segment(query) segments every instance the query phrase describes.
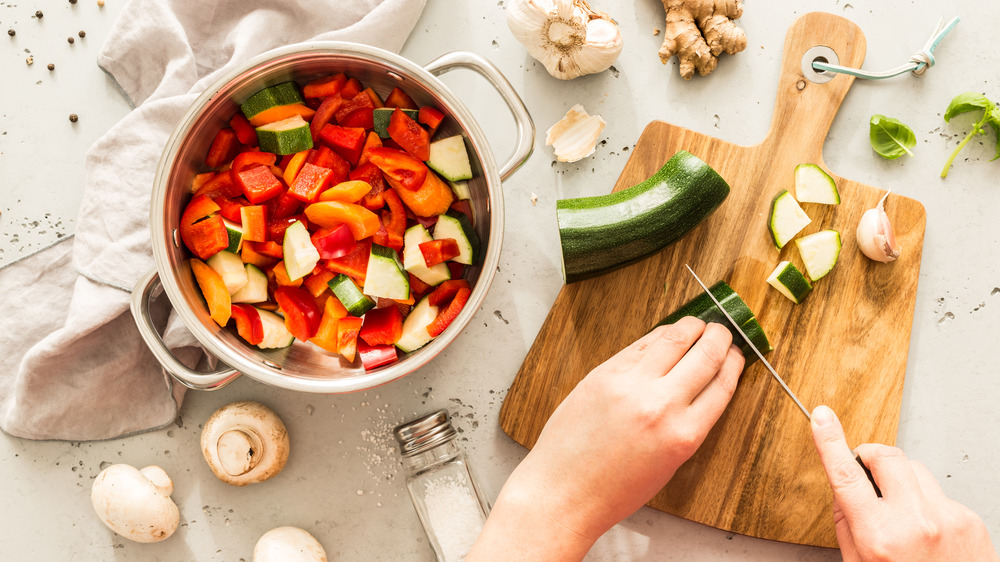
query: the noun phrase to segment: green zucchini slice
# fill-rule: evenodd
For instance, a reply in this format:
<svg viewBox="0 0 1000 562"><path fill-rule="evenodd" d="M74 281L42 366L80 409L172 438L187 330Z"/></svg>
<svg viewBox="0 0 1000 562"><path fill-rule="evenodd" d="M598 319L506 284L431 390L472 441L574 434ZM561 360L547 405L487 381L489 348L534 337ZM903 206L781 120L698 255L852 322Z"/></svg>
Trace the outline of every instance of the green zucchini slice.
<svg viewBox="0 0 1000 562"><path fill-rule="evenodd" d="M776 268L767 279L768 283L793 302L799 304L813 288L810 283L794 264L784 261L779 263Z"/></svg>
<svg viewBox="0 0 1000 562"><path fill-rule="evenodd" d="M299 114L289 118L264 125L256 128L260 151L269 152L279 155L285 155L294 154L312 148L313 144L309 124Z"/></svg>
<svg viewBox="0 0 1000 562"><path fill-rule="evenodd" d="M811 223L811 219L806 215L797 202L787 190L783 190L773 199L769 221L770 230L776 248L780 250L806 226Z"/></svg>
<svg viewBox="0 0 1000 562"><path fill-rule="evenodd" d="M814 281L820 279L832 270L838 260L841 249L841 240L838 230L824 230L796 240L796 244L805 265L809 277Z"/></svg>
<svg viewBox="0 0 1000 562"><path fill-rule="evenodd" d="M373 129L380 138L389 138L388 128L391 116L396 108L382 107L384 108L377 108L373 110ZM399 108L412 119L416 121L418 118L418 110Z"/></svg>
<svg viewBox="0 0 1000 562"><path fill-rule="evenodd" d="M679 151L655 174L641 183L621 191L602 196L559 200L555 206L561 246L563 276L566 284L597 276L636 262L663 249L689 232L717 208L729 194L730 188L726 181L706 163L686 151Z"/></svg>
<svg viewBox="0 0 1000 562"><path fill-rule="evenodd" d="M247 119L251 119L255 116L274 107L285 105L305 103L295 82L286 82L272 86L263 89L250 96L246 101L241 104L241 109Z"/></svg>
<svg viewBox="0 0 1000 562"><path fill-rule="evenodd" d="M840 196L834 180L821 168L814 164L799 164L795 169L794 174L796 199L801 203L807 202L834 205L840 204Z"/></svg>

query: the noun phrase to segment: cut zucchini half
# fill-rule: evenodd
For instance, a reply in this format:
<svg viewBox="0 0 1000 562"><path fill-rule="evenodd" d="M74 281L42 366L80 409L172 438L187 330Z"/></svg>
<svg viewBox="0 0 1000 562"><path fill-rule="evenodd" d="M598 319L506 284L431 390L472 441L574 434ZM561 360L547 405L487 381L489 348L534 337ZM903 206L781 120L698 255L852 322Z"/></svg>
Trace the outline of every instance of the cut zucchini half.
<svg viewBox="0 0 1000 562"><path fill-rule="evenodd" d="M824 230L796 240L796 244L805 266L810 279L814 282L829 273L837 263L842 246L839 232L835 230Z"/></svg>
<svg viewBox="0 0 1000 562"><path fill-rule="evenodd" d="M410 296L409 280L395 250L376 244L372 244L365 277L365 294L374 297L386 298L396 300L407 300Z"/></svg>
<svg viewBox="0 0 1000 562"><path fill-rule="evenodd" d="M267 124L256 128L257 135L260 151L281 155L286 155L298 153L313 148L312 137L309 124L299 114L286 119Z"/></svg>
<svg viewBox="0 0 1000 562"><path fill-rule="evenodd" d="M729 195L730 187L722 177L704 161L683 150L677 152L662 168L642 183L608 195L558 200L556 206L564 280L569 283L597 276L638 261L657 252L685 235L713 212Z"/></svg>
<svg viewBox="0 0 1000 562"><path fill-rule="evenodd" d="M286 82L272 86L263 89L250 96L246 101L241 104L241 109L248 121L258 114L275 107L279 106L305 103L299 91L298 85L294 82Z"/></svg>
<svg viewBox="0 0 1000 562"><path fill-rule="evenodd" d="M737 323L756 348L763 354L773 350L766 335L751 310L737 293L725 281L719 281L708 289ZM656 326L671 324L686 316L698 317L707 323L712 322L721 324L731 331L733 341L741 350L745 359L745 366L752 364L757 358L747 341L743 339L707 294L701 292L697 296L663 319Z"/></svg>
<svg viewBox="0 0 1000 562"><path fill-rule="evenodd" d="M463 135L459 134L432 142L429 147L429 157L426 163L431 168L436 171L447 180L452 182L471 179L473 176L470 162Z"/></svg>
<svg viewBox="0 0 1000 562"><path fill-rule="evenodd" d="M795 190L795 196L798 202L804 202L836 205L840 203L840 196L834 179L816 164L799 164L794 170Z"/></svg>
<svg viewBox="0 0 1000 562"><path fill-rule="evenodd" d="M380 138L390 138L387 129L389 125L392 114L396 108L382 107L384 108L377 108L373 110L373 129ZM399 108L415 121L418 119L418 110Z"/></svg>
<svg viewBox="0 0 1000 562"><path fill-rule="evenodd" d="M223 217L223 222L226 228L229 244L225 250L234 254L239 254L242 248L244 233L244 228L240 225Z"/></svg>
<svg viewBox="0 0 1000 562"><path fill-rule="evenodd" d="M427 328L436 318L439 311L438 307L430 305L429 296L425 296L414 307L403 323L401 336L395 345L404 352L412 352L422 347L434 339L429 333Z"/></svg>
<svg viewBox="0 0 1000 562"><path fill-rule="evenodd" d="M423 254L419 248L419 244L434 240L426 228L418 223L406 230L404 235L403 256L403 263L405 270L423 282L431 286L436 286L451 278L451 274L447 264L443 263L427 268Z"/></svg>
<svg viewBox="0 0 1000 562"><path fill-rule="evenodd" d="M312 242L308 231L302 221L296 221L285 230L283 242L283 255L284 265L290 281L295 281L312 272L320 259L320 254Z"/></svg>
<svg viewBox="0 0 1000 562"><path fill-rule="evenodd" d="M447 213L439 216L434 228L433 239L438 240L448 238L454 238L459 246L460 254L451 261L467 265L473 265L479 258L480 241L469 218L464 214L450 209Z"/></svg>
<svg viewBox="0 0 1000 562"><path fill-rule="evenodd" d="M773 199L769 221L769 227L775 246L780 250L806 226L812 222L787 190L783 190Z"/></svg>
<svg viewBox="0 0 1000 562"><path fill-rule="evenodd" d="M238 291L231 296L232 303L260 303L268 300L268 280L266 274L252 264L246 264L245 269L247 277L247 283Z"/></svg>
<svg viewBox="0 0 1000 562"><path fill-rule="evenodd" d="M257 308L263 327L264 338L258 347L262 349L284 348L293 344L294 337L288 330L282 317L272 312Z"/></svg>
<svg viewBox="0 0 1000 562"><path fill-rule="evenodd" d="M242 259L237 255L228 251L224 250L215 254L206 261L207 265L217 272L221 277L230 295L232 295L243 288L248 282L246 271Z"/></svg>
<svg viewBox="0 0 1000 562"><path fill-rule="evenodd" d="M813 288L810 283L794 264L788 261L781 261L771 274L767 279L768 283L793 302L799 304Z"/></svg>
<svg viewBox="0 0 1000 562"><path fill-rule="evenodd" d="M449 184L455 196L459 200L471 200L471 192L467 181L462 181L454 182L448 181Z"/></svg>
<svg viewBox="0 0 1000 562"><path fill-rule="evenodd" d="M375 307L376 303L362 292L350 277L344 274L340 274L328 282L328 285L334 294L352 316L361 317L369 310Z"/></svg>

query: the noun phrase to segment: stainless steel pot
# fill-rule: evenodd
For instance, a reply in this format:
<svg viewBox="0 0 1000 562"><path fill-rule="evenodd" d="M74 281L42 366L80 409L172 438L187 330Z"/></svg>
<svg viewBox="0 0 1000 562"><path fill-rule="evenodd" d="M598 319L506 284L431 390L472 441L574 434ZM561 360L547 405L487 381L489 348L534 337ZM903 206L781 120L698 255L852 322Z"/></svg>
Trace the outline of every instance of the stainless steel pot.
<svg viewBox="0 0 1000 562"><path fill-rule="evenodd" d="M158 167L151 198L151 236L156 269L138 282L133 292L131 308L142 337L166 371L189 388L208 390L220 388L242 374L270 385L306 392L339 393L371 388L406 375L430 361L456 338L481 306L497 269L503 237L504 211L501 182L523 164L533 150L534 126L522 101L496 67L476 54L461 52L447 53L423 67L392 53L369 46L340 42L315 42L292 45L270 51L227 73L194 102L169 139ZM339 72L354 76L383 95L399 85L420 105L435 105L447 115L439 135L464 134L475 177L469 181L477 233L485 245L484 260L466 273L473 287L470 299L451 327L425 347L388 366L367 371L309 343L297 342L287 349L263 351L248 345L230 330L220 328L211 319L188 266L188 256L177 235L178 220L190 195L189 187L215 134L238 109L237 102L266 86L292 80L301 82ZM513 155L499 168L484 134L469 110L436 76L456 69L470 69L484 78L499 92L513 115L518 130ZM195 372L180 363L163 343L150 318L149 305L154 290L160 285L181 319L207 351L223 363L215 372Z"/></svg>

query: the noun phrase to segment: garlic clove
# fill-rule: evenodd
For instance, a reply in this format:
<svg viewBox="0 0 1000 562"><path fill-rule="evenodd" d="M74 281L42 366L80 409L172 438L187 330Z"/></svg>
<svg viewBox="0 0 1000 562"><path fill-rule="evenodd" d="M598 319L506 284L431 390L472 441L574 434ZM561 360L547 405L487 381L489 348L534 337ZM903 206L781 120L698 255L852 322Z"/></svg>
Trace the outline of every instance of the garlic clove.
<svg viewBox="0 0 1000 562"><path fill-rule="evenodd" d="M509 0L507 7L507 21L513 35L525 46L532 57L541 62L552 76L565 80L606 70L616 60L622 49L623 43L617 24L606 14L593 10L585 0Z"/></svg>
<svg viewBox="0 0 1000 562"><path fill-rule="evenodd" d="M856 237L859 248L866 256L875 261L886 263L896 260L900 256L901 248L897 241L890 221L884 209L884 203L890 192L888 190L876 207L868 210L863 214L859 222Z"/></svg>
<svg viewBox="0 0 1000 562"><path fill-rule="evenodd" d="M546 145L553 146L557 159L562 162L575 162L594 153L598 139L606 124L604 120L598 115L589 115L581 104L575 104L562 119L549 128L546 134Z"/></svg>

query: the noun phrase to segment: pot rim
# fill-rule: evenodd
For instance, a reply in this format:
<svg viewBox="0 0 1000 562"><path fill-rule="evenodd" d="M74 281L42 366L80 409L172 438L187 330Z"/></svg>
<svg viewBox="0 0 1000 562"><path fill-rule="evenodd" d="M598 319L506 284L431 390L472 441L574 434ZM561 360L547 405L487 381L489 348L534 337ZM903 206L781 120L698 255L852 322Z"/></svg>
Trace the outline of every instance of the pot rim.
<svg viewBox="0 0 1000 562"><path fill-rule="evenodd" d="M498 165L484 133L470 111L452 91L431 72L402 56L372 46L342 41L311 41L284 46L265 52L222 74L189 107L167 141L157 169L151 194L150 220L153 257L164 290L178 316L208 353L241 373L261 382L287 389L315 393L338 393L366 390L395 380L415 371L428 363L460 335L483 303L498 268L502 246L504 215L503 195ZM490 227L480 274L467 303L449 329L422 348L391 365L358 375L325 379L300 377L284 372L276 362L273 367L235 353L208 329L189 307L174 277L168 257L169 244L180 245L176 229L168 226L164 210L169 179L179 148L204 110L223 89L251 70L264 70L286 59L317 54L337 55L366 59L395 68L403 78L417 81L446 103L450 115L455 118L477 154L486 182L488 197L487 205Z"/></svg>

